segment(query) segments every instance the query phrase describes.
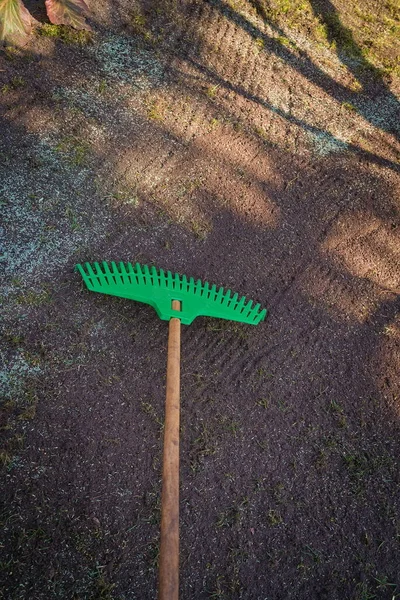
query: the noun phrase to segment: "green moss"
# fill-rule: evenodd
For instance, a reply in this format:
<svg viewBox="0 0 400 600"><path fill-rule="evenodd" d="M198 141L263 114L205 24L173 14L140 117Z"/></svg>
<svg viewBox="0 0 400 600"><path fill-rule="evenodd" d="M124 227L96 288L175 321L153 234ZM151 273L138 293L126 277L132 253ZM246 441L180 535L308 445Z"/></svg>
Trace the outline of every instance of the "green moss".
<svg viewBox="0 0 400 600"><path fill-rule="evenodd" d="M65 25L43 24L37 30L37 34L42 37L45 37L59 39L65 43L69 44L82 46L91 43L93 40L93 33L86 30L77 30L71 27Z"/></svg>

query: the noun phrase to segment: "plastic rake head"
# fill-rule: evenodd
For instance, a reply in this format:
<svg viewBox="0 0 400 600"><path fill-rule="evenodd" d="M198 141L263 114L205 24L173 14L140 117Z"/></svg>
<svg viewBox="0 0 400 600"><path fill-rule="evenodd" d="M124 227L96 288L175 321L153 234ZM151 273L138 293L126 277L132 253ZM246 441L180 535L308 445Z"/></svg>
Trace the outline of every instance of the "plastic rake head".
<svg viewBox="0 0 400 600"><path fill-rule="evenodd" d="M189 325L198 316L216 317L255 325L261 322L266 317L266 309L260 310L260 304L253 305L253 301L247 301L245 297L239 299L237 294L232 294L230 290L225 291L222 287L217 290L216 286L186 277L185 275L174 274L145 265L126 263L104 262L100 264L96 262L76 266L89 290L105 294L122 297L151 305L156 311L159 317L164 320L169 320L173 317L178 317L183 324ZM172 309L172 300L179 300L181 304L181 310Z"/></svg>

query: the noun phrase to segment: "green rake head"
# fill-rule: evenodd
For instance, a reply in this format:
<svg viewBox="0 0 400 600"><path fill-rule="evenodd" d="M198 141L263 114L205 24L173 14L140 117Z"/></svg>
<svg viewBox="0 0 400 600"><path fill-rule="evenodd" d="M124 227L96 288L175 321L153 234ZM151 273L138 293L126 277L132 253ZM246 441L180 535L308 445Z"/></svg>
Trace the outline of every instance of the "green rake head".
<svg viewBox="0 0 400 600"><path fill-rule="evenodd" d="M169 320L173 317L179 318L183 324L189 325L198 316L216 317L256 325L265 319L266 309L260 310L260 304L254 305L243 296L239 301L238 294L232 295L230 290L225 292L222 287L217 290L216 286L202 283L199 279L196 283L192 277L188 280L185 275L173 274L145 265L126 263L104 262L100 265L97 261L93 264L76 265L76 269L80 272L88 289L97 292L125 298L149 304L155 309L159 317L164 320ZM181 310L172 309L172 300L179 300L181 304Z"/></svg>

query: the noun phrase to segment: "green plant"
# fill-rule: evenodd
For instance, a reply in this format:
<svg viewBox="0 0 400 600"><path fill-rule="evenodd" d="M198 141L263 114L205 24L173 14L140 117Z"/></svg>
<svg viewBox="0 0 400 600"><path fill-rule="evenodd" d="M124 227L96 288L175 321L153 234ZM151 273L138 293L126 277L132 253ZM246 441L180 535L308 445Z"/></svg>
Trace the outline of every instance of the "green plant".
<svg viewBox="0 0 400 600"><path fill-rule="evenodd" d="M343 102L342 105L343 108L351 112L357 112L357 108L352 104L348 102Z"/></svg>
<svg viewBox="0 0 400 600"><path fill-rule="evenodd" d="M218 90L220 86L218 83L217 85L207 87L206 94L210 99L214 99L216 97Z"/></svg>
<svg viewBox="0 0 400 600"><path fill-rule="evenodd" d="M87 160L89 152L89 146L87 142L78 138L74 136L66 136L55 146L55 150L64 156L70 165L78 167L84 165Z"/></svg>
<svg viewBox="0 0 400 600"><path fill-rule="evenodd" d="M262 398L257 400L256 399L256 404L261 407L267 409L269 406L269 398Z"/></svg>
<svg viewBox="0 0 400 600"><path fill-rule="evenodd" d="M31 33L32 27L32 16L24 5L22 0L0 0L0 40L12 40L25 37ZM88 8L84 0L45 0L46 9L49 20L55 25L68 25L78 29L90 29L85 20L85 16L88 12Z"/></svg>
<svg viewBox="0 0 400 600"><path fill-rule="evenodd" d="M374 577L374 578L377 583L377 587L376 585L377 590L381 589L385 590L388 588L397 588L397 584L395 583L390 583L388 578L387 576L384 576L380 577ZM391 591L395 592L397 590L395 589Z"/></svg>
<svg viewBox="0 0 400 600"><path fill-rule="evenodd" d="M37 34L42 37L56 38L67 44L81 45L82 46L92 42L92 32L88 30L77 30L62 24L60 25L45 23L37 30Z"/></svg>
<svg viewBox="0 0 400 600"><path fill-rule="evenodd" d="M166 108L165 103L161 100L157 99L153 99L149 104L147 108L147 115L150 120L160 121L164 120L166 113Z"/></svg>
<svg viewBox="0 0 400 600"><path fill-rule="evenodd" d="M283 521L281 514L278 511L271 509L268 512L267 516L269 525L273 527L281 524Z"/></svg>
<svg viewBox="0 0 400 600"><path fill-rule="evenodd" d="M146 18L142 12L138 9L134 9L133 11L131 20L133 32L137 35L141 36L148 42L154 42L153 36L151 31L149 30L147 25Z"/></svg>

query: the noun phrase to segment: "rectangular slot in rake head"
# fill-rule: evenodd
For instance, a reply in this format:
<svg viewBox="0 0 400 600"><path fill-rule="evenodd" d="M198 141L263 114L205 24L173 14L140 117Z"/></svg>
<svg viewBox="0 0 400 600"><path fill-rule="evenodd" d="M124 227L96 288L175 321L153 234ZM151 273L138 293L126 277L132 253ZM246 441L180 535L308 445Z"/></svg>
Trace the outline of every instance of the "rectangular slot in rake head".
<svg viewBox="0 0 400 600"><path fill-rule="evenodd" d="M199 280L175 274L144 265L119 262L95 263L76 264L76 270L81 274L88 289L92 291L122 297L151 305L156 311L159 317L164 320L169 320L173 317L179 317L182 323L188 325L198 316L204 316L220 318L256 325L265 319L267 309L261 309L259 304L253 305L253 301L249 301L243 296L239 301L238 294L232 294L230 290L225 291L221 286L218 291L215 285L210 286L207 282L203 283ZM181 311L172 309L172 300L179 300L181 304Z"/></svg>

